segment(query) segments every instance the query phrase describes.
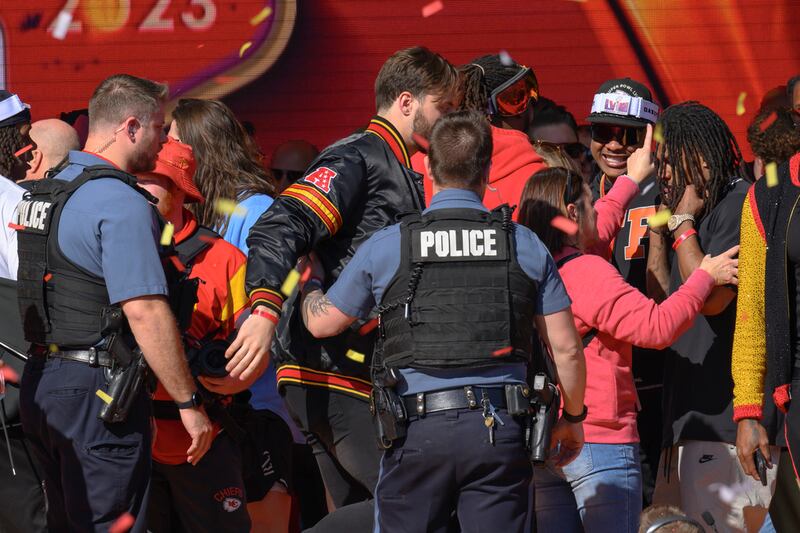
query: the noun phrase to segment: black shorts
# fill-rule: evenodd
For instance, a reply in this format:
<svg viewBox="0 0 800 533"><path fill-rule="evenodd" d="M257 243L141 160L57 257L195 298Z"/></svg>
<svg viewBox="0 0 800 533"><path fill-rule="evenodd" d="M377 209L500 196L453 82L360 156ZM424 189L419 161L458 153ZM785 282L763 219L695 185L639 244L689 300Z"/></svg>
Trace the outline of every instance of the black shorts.
<svg viewBox="0 0 800 533"><path fill-rule="evenodd" d="M290 429L281 417L268 410L254 410L250 409L244 418L237 420L246 433L242 444L243 472L247 502L261 501L267 494L276 482L282 483L287 489L291 490L292 455L293 439Z"/></svg>

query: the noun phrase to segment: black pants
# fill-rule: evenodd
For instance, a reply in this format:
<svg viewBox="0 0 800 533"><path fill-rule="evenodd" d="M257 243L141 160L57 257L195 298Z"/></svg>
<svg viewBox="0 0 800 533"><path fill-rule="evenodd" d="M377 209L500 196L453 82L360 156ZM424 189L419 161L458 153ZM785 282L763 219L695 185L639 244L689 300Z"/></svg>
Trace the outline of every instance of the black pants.
<svg viewBox="0 0 800 533"><path fill-rule="evenodd" d="M372 499L377 481L381 452L377 446L372 416L367 402L343 393L339 393L325 388L286 384L282 389L287 408L298 425L308 438L318 464L323 480L337 510L328 515L315 526L312 531L319 532L329 531L355 533L372 531L373 515Z"/></svg>
<svg viewBox="0 0 800 533"><path fill-rule="evenodd" d="M153 461L153 469L148 516L148 529L149 533L214 532L249 533L251 524L246 505L245 489L242 472L240 447L224 432L216 437L211 447L196 466L186 463L171 466Z"/></svg>
<svg viewBox="0 0 800 533"><path fill-rule="evenodd" d="M144 532L146 527L147 494L150 475L151 440L149 400L143 390L133 403L126 421L108 425L98 418L103 401L95 394L98 389L107 390L103 367L92 368L86 364L58 359L46 359L36 356L26 363L21 385L20 410L24 431L29 438L32 451L41 465L48 507L47 519L50 532L81 532L88 531L105 532L125 511L137 518L131 532Z"/></svg>
<svg viewBox="0 0 800 533"><path fill-rule="evenodd" d="M451 514L456 512L463 533L504 532L524 532L532 522L533 497L532 466L524 446L523 427L502 408L497 411L505 425L495 423L494 444L489 442L489 431L485 426L481 410L455 409L426 415L422 418L413 417L409 423L407 436L386 452L381 462L380 477L376 491L376 531L391 533L402 532L414 533L418 532L441 533L451 530Z"/></svg>

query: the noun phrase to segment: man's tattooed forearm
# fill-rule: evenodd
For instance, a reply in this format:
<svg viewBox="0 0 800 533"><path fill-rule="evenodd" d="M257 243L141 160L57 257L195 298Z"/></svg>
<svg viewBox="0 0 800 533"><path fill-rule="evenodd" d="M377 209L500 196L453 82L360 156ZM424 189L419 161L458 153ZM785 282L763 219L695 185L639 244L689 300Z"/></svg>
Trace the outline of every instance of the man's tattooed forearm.
<svg viewBox="0 0 800 533"><path fill-rule="evenodd" d="M317 317L325 315L333 304L325 295L321 290L317 289L305 295L303 303L303 317L306 327L308 327L308 319L309 313L315 317Z"/></svg>

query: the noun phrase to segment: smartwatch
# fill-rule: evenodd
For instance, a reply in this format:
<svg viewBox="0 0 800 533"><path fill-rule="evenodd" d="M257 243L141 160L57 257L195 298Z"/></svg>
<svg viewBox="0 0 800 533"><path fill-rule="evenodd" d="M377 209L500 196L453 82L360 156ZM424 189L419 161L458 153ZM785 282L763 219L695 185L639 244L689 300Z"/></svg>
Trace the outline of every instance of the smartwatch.
<svg viewBox="0 0 800 533"><path fill-rule="evenodd" d="M180 409L187 409L199 407L203 405L203 398L201 394L196 390L191 396L190 400L183 402L175 402L179 410Z"/></svg>
<svg viewBox="0 0 800 533"><path fill-rule="evenodd" d="M572 415L567 412L566 409L563 409L562 416L567 422L572 423L578 423L582 422L586 419L588 412L588 408L584 404L582 412L578 415Z"/></svg>

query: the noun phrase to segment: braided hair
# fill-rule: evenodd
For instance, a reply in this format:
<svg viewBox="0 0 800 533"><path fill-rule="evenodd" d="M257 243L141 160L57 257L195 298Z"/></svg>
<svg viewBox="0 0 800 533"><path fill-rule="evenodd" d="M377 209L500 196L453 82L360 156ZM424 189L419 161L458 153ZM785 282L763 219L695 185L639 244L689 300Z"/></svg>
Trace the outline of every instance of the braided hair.
<svg viewBox="0 0 800 533"><path fill-rule="evenodd" d="M19 129L19 124L15 124L7 126L0 127L0 175L5 177L10 178L13 169L20 164L19 158L14 154L25 146L25 140Z"/></svg>
<svg viewBox="0 0 800 533"><path fill-rule="evenodd" d="M749 181L744 167L741 151L735 138L722 118L709 108L695 101L689 101L667 107L660 120L663 142L658 143L656 163L659 184L666 185L666 158L671 166L671 177L667 194L662 186L662 202L674 213L688 185L694 185L700 198L704 198L705 211L713 209L726 193L732 179L738 177ZM704 161L711 175L707 181L702 180Z"/></svg>
<svg viewBox="0 0 800 533"><path fill-rule="evenodd" d="M489 97L492 91L516 75L523 67L512 60L507 66L501 60L498 54L482 56L459 68L462 86L463 99L460 110L475 110L486 114L488 110Z"/></svg>

